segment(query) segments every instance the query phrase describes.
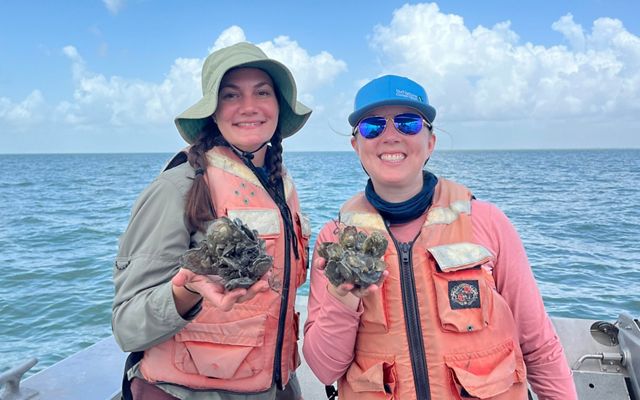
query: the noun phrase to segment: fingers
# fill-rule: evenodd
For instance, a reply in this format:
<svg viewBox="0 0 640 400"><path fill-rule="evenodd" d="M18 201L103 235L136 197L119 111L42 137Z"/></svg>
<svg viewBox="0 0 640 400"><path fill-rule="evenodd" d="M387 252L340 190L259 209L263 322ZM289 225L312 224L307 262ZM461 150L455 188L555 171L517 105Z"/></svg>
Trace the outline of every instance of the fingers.
<svg viewBox="0 0 640 400"><path fill-rule="evenodd" d="M171 279L172 283L176 286L183 286L192 279L194 274L192 271L182 268L178 271L178 273Z"/></svg>
<svg viewBox="0 0 640 400"><path fill-rule="evenodd" d="M383 271L381 277L377 283L369 285L367 288L355 288L354 284L350 283L344 283L333 287L336 294L343 297L350 293L357 297L361 298L369 295L381 289L382 284L389 274L389 271Z"/></svg>
<svg viewBox="0 0 640 400"><path fill-rule="evenodd" d="M242 297L247 293L246 289L235 289L231 291L221 295L219 303L214 305L222 311L230 311L233 307L239 300Z"/></svg>
<svg viewBox="0 0 640 400"><path fill-rule="evenodd" d="M230 311L236 303L241 303L249 300L253 298L259 293L263 292L269 289L269 283L265 281L260 280L247 289L241 288L237 288L227 292L223 285L209 281L203 287L199 285L201 295L214 306L222 311Z"/></svg>
<svg viewBox="0 0 640 400"><path fill-rule="evenodd" d="M253 285L247 289L246 294L241 297L236 301L240 303L250 300L258 294L265 291L269 290L270 286L268 281L264 280L259 280Z"/></svg>
<svg viewBox="0 0 640 400"><path fill-rule="evenodd" d="M316 255L313 260L313 267L322 270L324 270L326 266L326 259L318 255Z"/></svg>
<svg viewBox="0 0 640 400"><path fill-rule="evenodd" d="M376 284L375 284L378 288L381 287L384 282L389 275L389 271L388 270L384 270L380 278Z"/></svg>
<svg viewBox="0 0 640 400"><path fill-rule="evenodd" d="M211 304L222 311L230 311L236 303L240 303L250 300L260 293L269 290L269 283L267 279L262 279L257 282L248 289L238 288L227 292L222 283L222 278L218 276L208 275L200 275L186 269L181 268L171 280L175 286L184 286L188 284L191 289L196 291Z"/></svg>

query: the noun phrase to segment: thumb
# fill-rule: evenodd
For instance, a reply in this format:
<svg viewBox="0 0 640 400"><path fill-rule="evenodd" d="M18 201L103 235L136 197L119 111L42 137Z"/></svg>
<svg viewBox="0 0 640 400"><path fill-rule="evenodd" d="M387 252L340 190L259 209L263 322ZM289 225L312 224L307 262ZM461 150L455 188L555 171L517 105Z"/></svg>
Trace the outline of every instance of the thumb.
<svg viewBox="0 0 640 400"><path fill-rule="evenodd" d="M176 286L183 286L188 282L190 277L189 276L188 272L181 268L171 280L172 283Z"/></svg>

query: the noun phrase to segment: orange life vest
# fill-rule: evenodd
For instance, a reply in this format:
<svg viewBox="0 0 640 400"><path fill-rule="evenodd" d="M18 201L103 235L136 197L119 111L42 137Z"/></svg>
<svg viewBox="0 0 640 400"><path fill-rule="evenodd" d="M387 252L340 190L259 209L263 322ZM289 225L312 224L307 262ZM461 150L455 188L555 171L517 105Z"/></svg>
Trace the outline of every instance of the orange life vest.
<svg viewBox="0 0 640 400"><path fill-rule="evenodd" d="M296 259L293 243L289 243L289 255L285 256L285 227L277 206L251 170L228 148L215 147L207 153L209 164L206 176L217 215L240 219L251 228L258 231L260 238L265 240L268 254L274 257L273 282L279 282L280 290L269 290L259 294L249 301L235 305L230 312L222 312L204 301L200 313L178 333L168 340L145 351L140 369L145 379L151 382L167 382L197 389L216 389L244 393L253 393L267 390L274 385L274 373L282 301L286 310L280 356L281 383L286 386L290 374L300 363L297 346L298 332L298 314L294 309L296 289L305 281L308 258L308 243L310 232L308 221L300 212L297 194L290 177L285 172L283 178L286 201L291 213L298 246ZM290 261L289 293L287 299L282 299L283 294L286 258Z"/></svg>
<svg viewBox="0 0 640 400"><path fill-rule="evenodd" d="M425 223L412 246L394 242L387 232L383 219L360 192L341 208L340 221L346 225L354 225L366 232L377 230L387 235L390 244L384 257L390 273L380 290L363 299L364 312L361 317L355 348L355 358L347 372L339 381L339 396L340 400L359 399L416 399L421 392L420 399L442 400L475 398L486 399L527 399L526 373L513 316L506 302L497 291L491 272L494 256L484 247L474 243L471 221L471 193L465 187L440 178Z"/></svg>

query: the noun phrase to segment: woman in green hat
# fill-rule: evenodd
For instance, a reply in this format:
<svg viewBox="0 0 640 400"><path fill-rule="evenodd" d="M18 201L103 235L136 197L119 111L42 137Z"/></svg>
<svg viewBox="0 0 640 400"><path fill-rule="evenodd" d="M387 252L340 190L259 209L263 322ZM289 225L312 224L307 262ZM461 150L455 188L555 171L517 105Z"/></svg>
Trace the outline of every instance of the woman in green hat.
<svg viewBox="0 0 640 400"><path fill-rule="evenodd" d="M255 45L240 43L214 52L205 61L202 72L203 98L175 119L175 123L181 135L191 146L174 156L165 169L141 194L133 208L128 228L120 239L114 271L115 294L112 322L115 338L124 351L131 352L125 370L123 397L138 399L299 399L301 392L294 372L300 361L297 350L298 316L294 309L296 288L305 281L310 231L307 222L300 211L298 198L293 182L282 165L282 139L291 136L303 127L312 111L297 101L295 81L286 66L268 57ZM180 258L186 251L199 245L212 221L223 216L240 220L264 240L267 254L273 258L273 266L266 276L249 287L226 290L215 276L198 274L181 266Z"/></svg>

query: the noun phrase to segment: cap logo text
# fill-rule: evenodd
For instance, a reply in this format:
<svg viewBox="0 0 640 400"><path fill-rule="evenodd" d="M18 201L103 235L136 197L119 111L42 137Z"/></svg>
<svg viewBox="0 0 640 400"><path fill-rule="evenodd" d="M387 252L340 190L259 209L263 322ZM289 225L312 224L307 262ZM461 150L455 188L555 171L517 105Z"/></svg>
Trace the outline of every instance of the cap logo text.
<svg viewBox="0 0 640 400"><path fill-rule="evenodd" d="M416 95L407 91L403 89L396 89L395 93L396 97L402 97L417 101L422 102L422 100L421 96Z"/></svg>

